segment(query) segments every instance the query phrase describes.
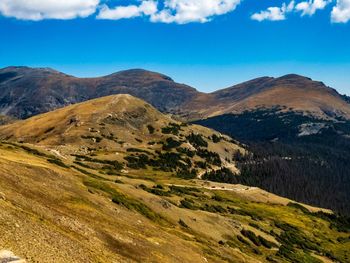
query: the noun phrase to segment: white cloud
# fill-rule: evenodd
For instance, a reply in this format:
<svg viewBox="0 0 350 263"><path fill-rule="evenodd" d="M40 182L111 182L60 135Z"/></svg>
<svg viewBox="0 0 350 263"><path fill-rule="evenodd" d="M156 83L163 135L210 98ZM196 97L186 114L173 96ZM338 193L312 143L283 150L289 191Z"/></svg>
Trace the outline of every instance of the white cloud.
<svg viewBox="0 0 350 263"><path fill-rule="evenodd" d="M253 14L251 17L254 20L261 21L265 20L276 21L285 20L288 13L295 12L301 12L301 16L309 15L310 16L314 15L318 10L322 10L329 4L334 0L312 0L300 2L296 4L294 0L289 3L290 4L283 3L282 7L270 7L258 13ZM350 0L337 0L340 1L345 1L350 2Z"/></svg>
<svg viewBox="0 0 350 263"><path fill-rule="evenodd" d="M288 5L285 3L283 3L282 7L270 7L266 9L268 10L264 10L258 13L253 14L251 17L251 19L255 20L260 22L265 20L274 21L278 21L285 20L286 18L286 14L292 11L294 11L293 10L295 6L294 1L291 1Z"/></svg>
<svg viewBox="0 0 350 263"><path fill-rule="evenodd" d="M124 19L142 16L145 15L152 15L156 13L158 11L157 6L157 2L151 0L149 1L144 1L138 6L134 5L124 6L118 6L112 9L110 9L107 5L103 5L98 15L97 16L98 19L106 19L115 20Z"/></svg>
<svg viewBox="0 0 350 263"><path fill-rule="evenodd" d="M302 16L307 15L311 16L315 14L317 10L323 10L328 4L332 2L332 0L308 0L310 1L305 1L300 3L296 5L295 9L298 11L302 12Z"/></svg>
<svg viewBox="0 0 350 263"><path fill-rule="evenodd" d="M204 23L210 21L212 17L225 14L235 10L238 5L240 4L241 0L179 0L165 0L164 5L164 9L157 13L151 16L151 21L156 22L172 23L176 23L183 24L191 22L197 22Z"/></svg>
<svg viewBox="0 0 350 263"><path fill-rule="evenodd" d="M0 13L4 16L9 17L13 17L18 19L27 20L33 20L37 21L45 19L71 19L79 17L87 17L94 13L99 3L99 0L0 0Z"/></svg>
<svg viewBox="0 0 350 263"><path fill-rule="evenodd" d="M350 19L350 0L337 0L337 2L336 6L334 6L331 14L331 18L332 22L337 23L347 23Z"/></svg>
<svg viewBox="0 0 350 263"><path fill-rule="evenodd" d="M129 0L129 4L124 5L112 3L119 3L115 0L0 0L0 15L7 17L12 17L17 19L38 21L46 19L72 19L80 17L85 18L97 13L96 18L113 20L126 19L137 17L145 17L152 22L184 24L194 22L204 23L210 21L215 17L234 11L243 0ZM350 19L350 0L290 0L291 2L285 3L281 6L274 6L253 14L250 19L261 21L267 20L274 21L278 21L285 20L290 13L300 13L301 16L313 16L318 10L322 10L332 3L334 4L331 15L331 21L334 23L347 23Z"/></svg>
<svg viewBox="0 0 350 263"><path fill-rule="evenodd" d="M183 24L193 22L200 22L202 23L210 21L212 17L225 14L234 10L241 0L165 0L162 4L162 9L158 11L158 3L152 0L142 0L140 5L118 6L111 9L106 5L102 7L97 17L100 19L112 19L116 20L124 18L129 18L143 16L148 16L152 22L175 23Z"/></svg>

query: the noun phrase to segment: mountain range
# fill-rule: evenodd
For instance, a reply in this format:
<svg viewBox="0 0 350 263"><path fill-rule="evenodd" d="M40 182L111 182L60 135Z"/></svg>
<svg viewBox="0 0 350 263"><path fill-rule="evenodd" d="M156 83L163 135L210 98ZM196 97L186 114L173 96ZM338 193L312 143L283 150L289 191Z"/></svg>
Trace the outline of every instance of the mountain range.
<svg viewBox="0 0 350 263"><path fill-rule="evenodd" d="M170 77L161 74L138 69L123 71L99 78L78 78L47 68L9 67L0 70L0 113L21 119L26 118L72 104L100 97L117 94L129 94L144 100L163 112L179 115L188 120L200 119L230 113L239 113L246 110L279 106L285 110L291 110L318 117L325 118L340 117L350 119L350 105L347 100L333 89L326 86L321 82L317 82L305 77L294 75L288 75L278 78L264 77L256 79L208 94L198 91L192 87L174 82Z"/></svg>

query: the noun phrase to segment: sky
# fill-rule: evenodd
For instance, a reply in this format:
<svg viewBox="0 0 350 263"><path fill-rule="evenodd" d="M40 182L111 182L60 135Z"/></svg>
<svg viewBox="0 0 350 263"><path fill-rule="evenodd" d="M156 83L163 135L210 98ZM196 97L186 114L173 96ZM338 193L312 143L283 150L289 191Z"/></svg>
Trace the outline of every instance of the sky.
<svg viewBox="0 0 350 263"><path fill-rule="evenodd" d="M299 74L319 80L343 93L350 95L350 0L299 0L291 1L269 0L115 0L0 0L0 67L25 65L35 67L50 67L78 77L89 77L100 76L131 68L142 68L163 73L172 77L175 81L188 84L204 92L208 92L227 87L256 77L267 76L276 77L291 73Z"/></svg>

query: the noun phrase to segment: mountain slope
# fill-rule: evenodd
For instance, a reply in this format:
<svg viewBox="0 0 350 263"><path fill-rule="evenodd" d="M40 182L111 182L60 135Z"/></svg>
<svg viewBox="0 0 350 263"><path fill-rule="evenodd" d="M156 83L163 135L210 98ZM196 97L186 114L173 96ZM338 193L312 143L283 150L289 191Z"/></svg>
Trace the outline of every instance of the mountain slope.
<svg viewBox="0 0 350 263"><path fill-rule="evenodd" d="M178 107L193 97L198 92L189 86L176 83L168 77L160 74L142 70L131 70L119 72L114 74L99 78L78 78L61 73L51 69L20 67L9 67L0 70L0 113L20 118L26 118L72 104L95 98L116 94L130 94L143 99L150 103L162 111L169 111Z"/></svg>
<svg viewBox="0 0 350 263"><path fill-rule="evenodd" d="M118 161L123 162L127 161L130 168L135 168L136 163L141 161L158 169L180 173L184 176L196 177L208 168L226 166L236 172L236 168L230 157L237 151L244 152L244 149L230 138L212 130L196 125L188 125L175 121L164 115L147 103L130 95L121 94L96 99L73 105L11 124L0 127L0 137L5 140L33 143L50 148L58 153L66 155L91 153L95 155L103 152L103 156L113 157L118 153Z"/></svg>
<svg viewBox="0 0 350 263"><path fill-rule="evenodd" d="M350 244L349 240L350 220L336 216L329 211L296 203L254 187L214 183L199 179L204 177L201 172L224 172L234 177L236 161L231 160L232 155L247 156L246 150L230 138L207 128L177 122L164 115L145 102L129 95L114 95L73 105L1 127L0 158L0 231L0 250L5 249L30 262L211 262L346 262L349 258Z"/></svg>
<svg viewBox="0 0 350 263"><path fill-rule="evenodd" d="M261 108L265 108L269 109L278 107L285 111L301 112L303 114L315 117L327 119L337 117L350 118L350 106L343 97L334 90L326 86L321 82L312 81L311 79L296 75L287 75L279 78L271 78L267 77L255 79L226 89L217 91L206 96L208 97L199 96L190 104L195 106L192 108L203 117L211 117L231 113L240 113L247 110L255 110ZM204 109L203 105L207 106Z"/></svg>
<svg viewBox="0 0 350 263"><path fill-rule="evenodd" d="M258 109L236 114L226 114L198 121L196 123L216 130L233 137L248 145L248 149L253 153L249 158L239 158L239 166L245 175L230 181L232 183L241 183L260 187L264 189L289 198L315 205L329 208L344 214L350 214L350 181L349 172L350 166L349 162L350 156L350 121L342 120L332 120L304 115L300 113L290 112L284 112L283 109L277 108L273 109ZM229 182L223 178L217 178L216 180Z"/></svg>

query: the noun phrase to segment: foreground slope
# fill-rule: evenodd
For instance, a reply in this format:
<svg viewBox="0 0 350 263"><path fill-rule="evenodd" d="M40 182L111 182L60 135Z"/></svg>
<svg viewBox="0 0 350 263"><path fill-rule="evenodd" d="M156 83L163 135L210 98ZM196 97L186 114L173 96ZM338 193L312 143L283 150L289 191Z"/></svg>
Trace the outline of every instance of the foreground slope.
<svg viewBox="0 0 350 263"><path fill-rule="evenodd" d="M30 262L272 262L346 262L349 258L349 234L345 233L343 222L322 213L312 213L304 208L289 201L254 188L214 184L197 181L180 180L163 174L153 175L149 178L144 178L145 174L151 175L148 170L142 170L142 174L135 172L120 176L100 174L97 169L77 168L65 159L58 159L49 153L28 145L0 143L0 231L0 251L11 251L17 256Z"/></svg>

